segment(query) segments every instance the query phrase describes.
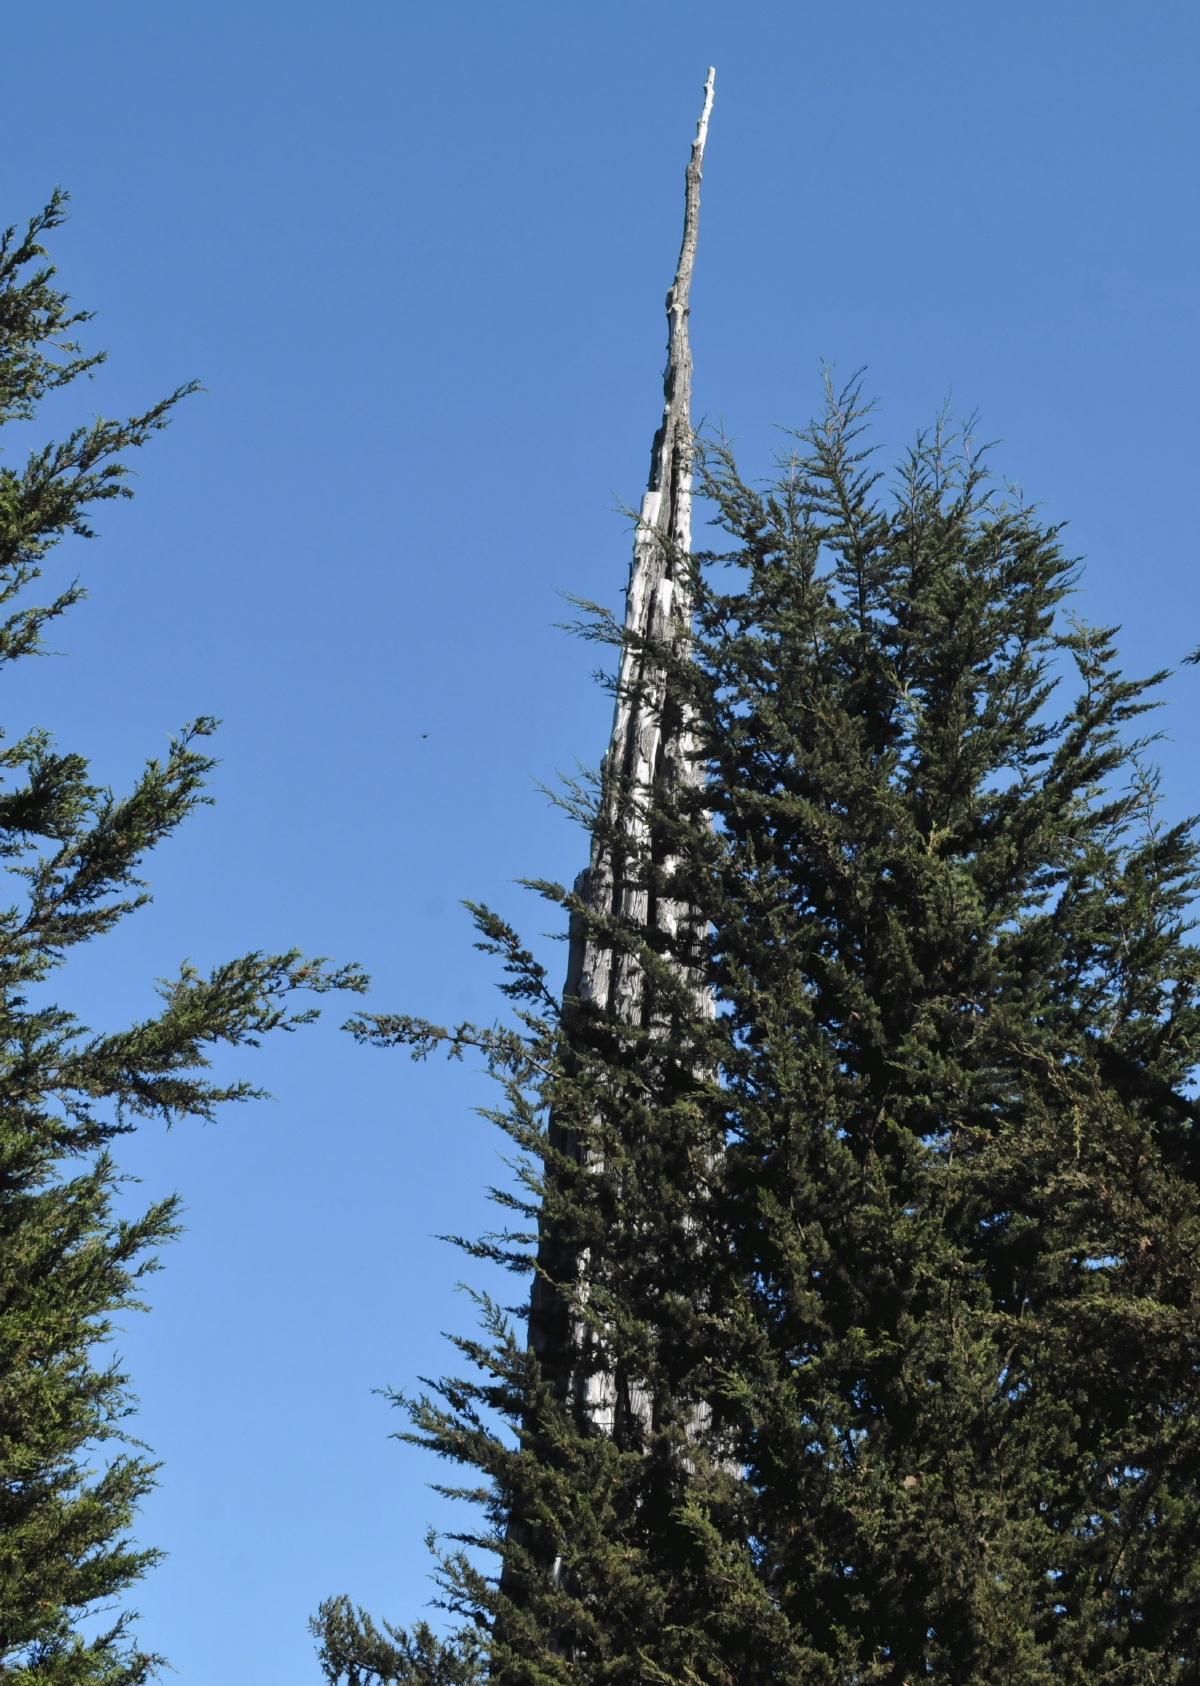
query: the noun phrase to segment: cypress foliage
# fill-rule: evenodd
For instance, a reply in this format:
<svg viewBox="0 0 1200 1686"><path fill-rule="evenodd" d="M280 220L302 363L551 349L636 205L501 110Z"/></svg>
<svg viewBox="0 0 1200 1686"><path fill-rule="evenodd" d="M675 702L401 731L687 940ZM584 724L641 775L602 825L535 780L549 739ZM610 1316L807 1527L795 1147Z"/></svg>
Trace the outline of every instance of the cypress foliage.
<svg viewBox="0 0 1200 1686"><path fill-rule="evenodd" d="M1182 1681L1196 1669L1196 1107L1185 1092L1197 1057L1197 952L1186 936L1198 869L1193 827L1158 821L1154 775L1125 728L1147 705L1147 686L1120 677L1107 633L1055 618L1073 576L1053 530L993 497L969 443L933 434L909 455L893 502L882 506L856 437L860 416L851 393L834 401L768 499L743 485L726 450L712 457L708 487L735 542L741 589L704 602L706 743L718 829L709 884L715 967L729 1012L727 1208L743 1286L745 1459L759 1574L808 1657L799 1677L898 1681ZM1055 711L1055 665L1069 658L1080 678L1072 706Z"/></svg>
<svg viewBox="0 0 1200 1686"><path fill-rule="evenodd" d="M212 1044L254 1043L266 1030L295 1027L313 1013L291 1011L285 999L293 990L362 987L353 969L332 973L298 955L248 954L203 977L188 966L163 986L158 1014L116 1034L93 1034L65 1009L45 1003L43 986L75 945L102 935L148 898L137 875L140 860L201 802L205 775L213 763L200 747L215 723L204 719L191 724L122 798L90 782L83 757L58 752L46 732L35 732L0 750L0 851L20 898L0 915L0 1673L23 1686L137 1686L159 1660L138 1651L113 1603L157 1556L128 1537L135 1506L153 1482L154 1467L122 1431L133 1405L126 1377L104 1352L114 1314L137 1303L138 1280L155 1266L152 1249L175 1231L176 1201L158 1202L138 1219L120 1219L112 1209L118 1175L109 1146L142 1117L210 1117L218 1103L256 1094L246 1083L215 1084L203 1076ZM16 602L61 534L91 535L86 512L99 501L130 495L121 454L164 426L186 386L144 414L122 422L99 420L31 454L23 471L0 466L0 663L38 652L45 627L83 595L76 584L41 607ZM54 286L39 237L63 220L64 195L57 194L21 237L11 228L0 243L0 421L31 420L45 394L84 375L103 359L84 355L68 336L85 319Z"/></svg>
<svg viewBox="0 0 1200 1686"><path fill-rule="evenodd" d="M696 559L694 660L656 653L694 713L706 785L656 812L644 874L702 913L718 1017L700 1022L665 939L613 927L606 938L638 949L656 997L656 1031L638 1034L555 998L514 933L480 909L482 942L501 954L522 1013L516 1028L446 1030L409 1019L360 1018L357 1035L413 1051L481 1049L508 1091L496 1118L528 1156L520 1212L540 1219L544 1244L535 1264L530 1228L468 1249L541 1276L562 1307L559 1349L536 1357L489 1303L482 1338L458 1343L469 1371L410 1404L410 1437L470 1471L487 1523L441 1557L441 1600L466 1618L458 1639L378 1627L341 1598L316 1623L330 1681L689 1682L1183 1685L1200 1673L1200 1509L1198 1104L1188 1092L1200 1035L1200 953L1188 938L1200 868L1193 825L1164 823L1138 722L1156 682L1122 677L1110 633L1063 617L1075 573L1054 529L994 491L970 439L935 427L883 487L864 450L856 390L835 394L765 494L744 483L722 442L709 449L703 484L729 545ZM577 1401L586 1326L625 1388L652 1401L603 1434ZM485 1579L477 1546L500 1554L503 1575ZM593 636L625 636L601 617Z"/></svg>

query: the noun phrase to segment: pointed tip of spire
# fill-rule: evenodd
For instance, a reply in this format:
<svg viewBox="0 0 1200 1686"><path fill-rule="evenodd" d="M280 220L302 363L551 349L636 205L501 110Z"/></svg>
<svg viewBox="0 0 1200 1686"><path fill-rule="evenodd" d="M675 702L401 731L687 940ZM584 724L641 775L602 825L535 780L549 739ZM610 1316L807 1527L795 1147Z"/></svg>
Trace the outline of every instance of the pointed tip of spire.
<svg viewBox="0 0 1200 1686"><path fill-rule="evenodd" d="M715 67L709 66L704 89L704 101L693 149L698 160L702 156L706 138L708 124L713 102L715 82Z"/></svg>

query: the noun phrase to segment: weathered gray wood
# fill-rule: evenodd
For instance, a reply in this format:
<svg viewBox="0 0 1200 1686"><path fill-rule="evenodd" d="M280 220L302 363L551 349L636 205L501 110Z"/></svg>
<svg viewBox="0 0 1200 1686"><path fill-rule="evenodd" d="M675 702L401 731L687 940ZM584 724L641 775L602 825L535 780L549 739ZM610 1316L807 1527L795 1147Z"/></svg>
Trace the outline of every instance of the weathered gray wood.
<svg viewBox="0 0 1200 1686"><path fill-rule="evenodd" d="M689 295L697 244L702 162L714 91L715 71L709 68L703 106L686 172L684 231L676 273L666 299L668 333L663 415L652 445L650 472L637 526L627 592L625 626L635 637L686 652L690 640L691 598L682 558L690 552L693 449L691 410L692 361L688 331ZM666 680L661 666L632 643L623 648L610 744L603 763L600 809L589 864L576 883L576 894L590 907L636 926L676 933L689 910L659 896L652 901L645 882L645 856L649 841L647 811L655 785L696 778L686 712L666 709ZM577 929L573 936L566 989L624 1024L643 1025L646 1006L637 959ZM620 1377L603 1365L588 1365L574 1387L579 1407L603 1433L614 1433L620 1415L650 1428L650 1399L634 1377ZM572 1340L588 1346L593 1337L573 1319ZM700 1010L713 1010L709 992L697 988Z"/></svg>
<svg viewBox="0 0 1200 1686"><path fill-rule="evenodd" d="M653 441L648 487L642 501L627 592L625 626L639 638L671 643L677 651L685 650L690 636L691 602L679 558L690 551L693 444L690 413L692 365L688 328L690 288L697 244L702 162L714 92L715 70L709 68L703 106L685 177L685 212L683 238L676 273L666 299L668 334L663 417ZM652 907L640 873L627 880L621 865L638 860L647 841L646 809L654 781L693 778L685 716L664 718L665 680L661 669L632 645L622 651L612 733L603 765L601 808L589 865L575 887L587 905L639 925L674 931L685 911L663 900ZM641 1023L643 994L636 961L604 945L582 940L569 968L568 988L629 1025ZM623 834L629 841L627 855L614 840Z"/></svg>
<svg viewBox="0 0 1200 1686"><path fill-rule="evenodd" d="M697 241L702 160L713 99L715 72L709 68L703 106L686 173L684 235L674 280L667 296L668 341L662 421L653 439L649 480L636 530L624 622L630 632L686 655L692 626L689 582L679 560L690 552L693 443L690 414L692 364L688 334L689 295ZM644 927L675 932L689 910L658 897L652 907L641 867L649 840L647 806L656 782L696 779L686 712L665 709L666 681L660 666L629 646L622 653L615 710L589 864L576 881L575 892L584 905ZM530 1306L529 1339L573 1404L603 1432L613 1435L620 1421L651 1429L651 1399L637 1377L617 1374L604 1357L602 1340L581 1316L577 1299L555 1285L586 1278L587 1266L549 1224L543 1224ZM638 966L606 945L589 939L581 921L574 919L565 995L584 998L623 1024L641 1025L645 1007ZM580 1145L552 1117L550 1137L557 1150L579 1154ZM516 1594L522 1578L506 1560L500 1584ZM524 1526L511 1524L509 1541L528 1547ZM561 1572L560 1558L539 1565L555 1581ZM697 1005L711 1012L711 995L697 985ZM693 1420L698 1430L707 1413L698 1412Z"/></svg>

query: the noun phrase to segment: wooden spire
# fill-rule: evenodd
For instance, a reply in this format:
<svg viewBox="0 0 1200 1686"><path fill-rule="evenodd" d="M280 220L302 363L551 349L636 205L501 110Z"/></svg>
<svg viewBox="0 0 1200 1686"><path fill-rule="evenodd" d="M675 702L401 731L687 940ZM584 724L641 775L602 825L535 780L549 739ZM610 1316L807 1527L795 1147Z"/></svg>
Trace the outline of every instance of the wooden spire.
<svg viewBox="0 0 1200 1686"><path fill-rule="evenodd" d="M623 648L611 740L603 763L600 810L594 827L590 863L575 882L576 898L598 912L658 931L673 929L688 917L688 910L649 893L644 866L650 842L647 809L651 792L696 777L686 712L670 702L664 671L640 648ZM697 241L702 158L712 104L715 72L708 70L703 106L685 177L684 233L677 268L666 302L668 337L662 420L653 440L649 480L637 526L627 594L625 626L635 637L687 651L691 621L689 580L679 561L689 552L693 447L690 412L692 364L688 336L689 293ZM570 1355L556 1382L599 1430L612 1435L624 1419L649 1429L652 1403L637 1377L616 1373L608 1364L579 1361L595 1338L554 1283L566 1283L581 1262L553 1225L542 1224L530 1306L529 1339L534 1352L552 1361ZM585 918L572 920L570 961L564 994L591 1002L606 1015L631 1026L643 1024L646 1002L636 961L589 935ZM581 1154L579 1142L552 1115L549 1137L560 1152ZM698 985L698 1006L712 1012L711 995ZM513 1584L514 1572L506 1563L501 1584ZM542 1566L557 1580L561 1562ZM515 1527L509 1537L522 1540L523 1530Z"/></svg>
<svg viewBox="0 0 1200 1686"><path fill-rule="evenodd" d="M688 333L689 295L697 243L702 162L714 92L715 70L708 69L703 105L685 176L684 231L676 273L666 298L668 333L662 421L654 437L647 490L642 501L627 592L625 627L636 638L686 648L690 633L690 594L679 559L690 550L693 443L690 414L692 363ZM603 765L601 805L588 869L578 879L575 892L593 908L645 927L674 930L684 910L650 896L640 867L647 843L646 804L656 782L694 778L687 750L687 720L681 711L669 709L663 670L632 643L623 649L611 739ZM566 989L628 1024L641 1023L644 993L635 961L581 935L574 937Z"/></svg>
<svg viewBox="0 0 1200 1686"><path fill-rule="evenodd" d="M641 641L685 652L690 641L691 607L689 580L683 561L690 549L693 445L690 411L692 365L688 334L689 294L697 242L702 159L713 98L715 72L709 68L699 123L686 172L684 232L676 273L666 299L668 335L662 420L653 440L649 480L636 529L624 624L634 638L623 648L610 744L603 763L600 803L589 864L576 881L575 894L586 906L638 928L672 933L689 918L689 909L653 893L646 880L650 847L648 808L653 794L697 778L686 711L670 698L665 674ZM565 995L578 997L630 1027L646 1024L647 1003L637 959L588 932L586 918L574 919ZM603 1366L584 1364L568 1385L579 1407L602 1432L614 1433L624 1418L649 1428L650 1402L642 1383ZM535 1350L548 1353L563 1339L589 1345L593 1339L568 1312L563 1302L539 1277L531 1301L530 1338ZM539 1252L550 1281L569 1268L555 1236L544 1231ZM697 985L699 1011L712 1012L711 992ZM550 1122L560 1148L571 1148L570 1139ZM670 861L657 861L660 872L670 872Z"/></svg>

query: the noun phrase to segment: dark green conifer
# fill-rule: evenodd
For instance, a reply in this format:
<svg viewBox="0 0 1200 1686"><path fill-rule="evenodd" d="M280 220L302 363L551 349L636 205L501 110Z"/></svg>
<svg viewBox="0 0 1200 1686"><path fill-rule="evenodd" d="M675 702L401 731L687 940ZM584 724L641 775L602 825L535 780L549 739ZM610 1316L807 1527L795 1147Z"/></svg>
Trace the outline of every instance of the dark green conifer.
<svg viewBox="0 0 1200 1686"><path fill-rule="evenodd" d="M852 393L834 401L768 498L745 486L725 450L712 455L707 486L734 541L735 589L703 595L699 686L716 829L705 884L728 1047L723 1060L731 1134L723 1192L742 1290L743 1359L732 1370L746 1412L739 1447L753 1510L755 1568L798 1646L795 1678L894 1681L1172 1681L1192 1678L1197 1652L1197 1197L1190 1073L1197 1059L1199 954L1187 937L1198 862L1193 827L1158 820L1154 774L1127 730L1153 686L1120 677L1107 632L1060 620L1072 573L1054 530L994 496L969 442L932 434L909 455L891 499L876 500ZM1080 675L1072 705L1055 708L1064 662Z"/></svg>
<svg viewBox="0 0 1200 1686"><path fill-rule="evenodd" d="M331 972L297 954L248 954L203 977L188 966L162 988L163 1006L154 1017L117 1033L96 1034L44 998L45 981L75 945L102 935L148 898L137 875L141 859L199 804L211 760L200 747L215 723L203 719L189 725L122 798L92 783L82 757L57 751L46 732L34 732L0 751L0 851L20 898L0 916L0 1675L22 1686L137 1686L157 1662L134 1645L117 1601L157 1555L133 1544L129 1532L136 1505L153 1481L154 1467L122 1431L132 1405L127 1379L104 1352L114 1314L137 1303L138 1280L154 1266L153 1248L175 1230L176 1202L160 1201L138 1219L118 1219L112 1208L117 1175L109 1145L140 1118L210 1117L218 1103L255 1094L247 1083L215 1084L203 1076L213 1044L255 1043L266 1030L294 1027L313 1015L285 1004L290 992L362 986L354 969ZM122 422L98 420L31 454L23 471L0 466L0 664L39 651L45 627L83 595L75 584L41 607L18 602L51 546L66 532L91 537L87 511L99 501L130 495L121 454L164 426L186 386L144 414ZM43 396L89 372L103 355L84 356L69 335L85 318L55 286L39 240L62 220L64 196L58 193L22 236L10 229L0 243L0 422L32 419Z"/></svg>
<svg viewBox="0 0 1200 1686"><path fill-rule="evenodd" d="M659 801L640 871L707 921L705 964L720 1010L706 1021L666 935L602 920L585 903L552 890L601 939L637 952L657 1007L645 1032L554 998L515 936L481 909L482 940L503 955L524 1021L514 1029L446 1031L406 1019L359 1020L359 1035L426 1051L480 1047L509 1088L499 1122L529 1155L524 1211L562 1241L563 1348L534 1354L490 1305L484 1338L460 1343L469 1370L412 1405L412 1438L468 1469L488 1524L443 1558L443 1601L467 1618L458 1644L421 1630L383 1635L341 1599L323 1611L324 1662L331 1681L708 1682L1184 1686L1200 1669L1200 1162L1191 1078L1200 1050L1200 954L1188 937L1200 870L1193 826L1159 818L1155 774L1136 726L1154 684L1121 677L1109 633L1062 617L1075 572L1054 528L993 490L969 437L922 437L885 490L865 457L854 391L831 399L767 493L745 484L723 444L709 450L703 485L730 545L695 561L692 656L661 642L653 652L692 711L705 784ZM564 1381L597 1350L654 1401L601 1432ZM471 1250L533 1270L529 1241L507 1236ZM471 1545L491 1546L505 1573L489 1580Z"/></svg>

